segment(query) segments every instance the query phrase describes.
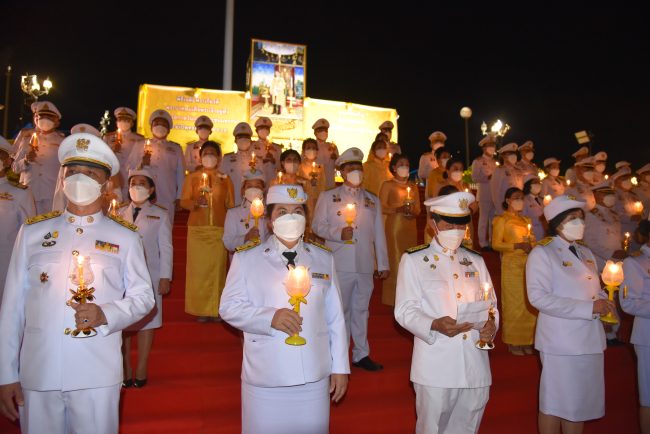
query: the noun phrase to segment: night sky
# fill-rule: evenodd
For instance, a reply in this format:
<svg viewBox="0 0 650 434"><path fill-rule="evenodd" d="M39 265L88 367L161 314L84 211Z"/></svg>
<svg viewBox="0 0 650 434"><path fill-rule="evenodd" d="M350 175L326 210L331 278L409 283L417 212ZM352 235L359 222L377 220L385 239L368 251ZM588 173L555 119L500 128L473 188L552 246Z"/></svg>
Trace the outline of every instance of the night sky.
<svg viewBox="0 0 650 434"><path fill-rule="evenodd" d="M506 6L474 7L423 6L417 2L397 2L393 7L370 3L361 10L350 9L353 2L243 2L236 3L233 90L245 90L246 63L252 38L307 44L308 48L307 96L398 109L400 143L413 162L428 148L427 136L436 129L448 133L448 146L455 151L464 150L464 127L458 111L463 106L471 106L470 137L472 157L479 152L480 122L501 119L513 127L504 142L532 140L536 143L536 162L553 155L568 163L570 154L578 148L573 133L586 128L595 134L594 151L607 150L611 163L626 158L637 168L650 160L647 132L650 96L648 59L650 32L644 12L625 7L562 9L514 10ZM162 6L163 2L22 2L10 0L0 5L0 66L13 65L11 127L17 127L20 100L19 75L28 72L50 77L56 87L49 97L62 110L64 129L82 121L97 125L104 110L123 105L137 108L138 85L144 83L221 89L222 85L223 32L225 2L175 2L175 6ZM31 24L27 16L32 10L41 15ZM4 102L4 76L0 93Z"/></svg>

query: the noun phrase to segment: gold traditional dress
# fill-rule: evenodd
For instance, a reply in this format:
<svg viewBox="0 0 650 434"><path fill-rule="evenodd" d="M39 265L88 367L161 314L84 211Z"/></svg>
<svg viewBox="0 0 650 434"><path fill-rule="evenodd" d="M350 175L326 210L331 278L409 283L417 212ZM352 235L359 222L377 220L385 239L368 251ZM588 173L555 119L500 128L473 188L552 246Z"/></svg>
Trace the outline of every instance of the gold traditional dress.
<svg viewBox="0 0 650 434"><path fill-rule="evenodd" d="M397 208L402 207L407 199L407 194L412 203L411 212L414 217L420 214L420 199L418 189L415 185L393 179L383 183L379 195L383 213L386 217L385 224L385 230L389 263L391 271L388 278L383 282L382 297L382 303L393 306L395 305L396 283L398 269L402 254L410 247L417 245L417 230L415 218L407 218L402 212L397 212ZM406 190L410 186L410 191Z"/></svg>
<svg viewBox="0 0 650 434"><path fill-rule="evenodd" d="M318 164L312 165L312 163L305 160L303 160L298 171L298 175L308 181L303 184L303 188L308 197L307 205L309 222L311 221L319 195L326 189L326 180L323 166Z"/></svg>
<svg viewBox="0 0 650 434"><path fill-rule="evenodd" d="M225 217L227 209L234 206L234 195L232 182L229 177L214 170L199 170L188 175L185 179L182 192L181 206L190 211L188 222L185 301L185 311L191 315L217 317L218 315L220 297L225 284L227 253L222 240ZM200 207L197 201L202 194L207 194L208 206ZM209 189L207 193L200 192ZM208 174L204 179L203 173Z"/></svg>
<svg viewBox="0 0 650 434"><path fill-rule="evenodd" d="M446 170L442 167L438 167L430 171L426 184L426 188L425 199L436 197L437 193L440 188L440 184L445 182L444 174Z"/></svg>
<svg viewBox="0 0 650 434"><path fill-rule="evenodd" d="M386 162L382 160L377 159L374 154L370 153L367 160L363 165L363 169L364 173L363 178L363 188L367 191L375 195L379 196L380 189L383 182L392 179L393 177L389 170Z"/></svg>
<svg viewBox="0 0 650 434"><path fill-rule="evenodd" d="M524 346L533 344L537 314L536 310L529 303L526 295L525 278L525 271L528 254L522 250L514 248L514 244L526 241L529 233L527 225L532 223L529 218L505 210L501 216L496 216L493 221L493 228L492 249L501 252L501 311L503 315L502 338L505 343L516 346ZM534 233L530 232L531 245L535 243Z"/></svg>

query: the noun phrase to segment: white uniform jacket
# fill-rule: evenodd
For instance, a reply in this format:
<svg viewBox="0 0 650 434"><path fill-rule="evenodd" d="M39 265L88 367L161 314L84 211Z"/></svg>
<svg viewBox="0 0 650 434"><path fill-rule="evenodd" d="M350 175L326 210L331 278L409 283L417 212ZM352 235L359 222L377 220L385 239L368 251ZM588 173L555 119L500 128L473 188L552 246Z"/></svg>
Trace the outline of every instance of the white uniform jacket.
<svg viewBox="0 0 650 434"><path fill-rule="evenodd" d="M619 291L619 298L622 309L627 313L635 316L631 338L631 342L636 345L650 346L650 249L647 245L643 245L640 252L635 252L629 257L624 260L623 267L625 279ZM625 296L624 290L625 285L627 288L627 296Z"/></svg>
<svg viewBox="0 0 650 434"><path fill-rule="evenodd" d="M496 162L493 158L481 155L472 162L472 178L474 182L478 184L477 200L480 202L492 202L490 187L490 180L496 168Z"/></svg>
<svg viewBox="0 0 650 434"><path fill-rule="evenodd" d="M301 304L300 313L303 319L301 335L308 342L303 346L292 346L285 343L286 334L271 327L271 322L276 310L291 307L284 283L288 272L275 237L271 236L267 241L256 246L236 253L229 271L220 304L220 315L225 321L244 332L244 351L242 371L242 381L258 387L275 387L300 385L318 381L334 373L349 374L348 343L341 299L332 253L314 245L300 242L296 247L296 264L308 267L311 274L311 289L306 298L307 304Z"/></svg>
<svg viewBox="0 0 650 434"><path fill-rule="evenodd" d="M483 259L479 254L463 248L454 251L441 247L434 239L431 244L420 249L414 248L402 255L397 280L396 301L394 315L399 324L414 335L414 344L410 378L412 382L430 387L447 388L470 388L485 387L491 385L491 375L487 351L476 348L475 344L479 337L479 331L474 329L469 332L450 337L430 329L434 319L447 316L456 319L458 304L474 302L482 293L483 284L487 283L492 288L491 278ZM497 327L499 317L493 290L492 295Z"/></svg>
<svg viewBox="0 0 650 434"><path fill-rule="evenodd" d="M233 253L236 248L245 244L245 236L254 226L255 221L250 212L250 203L244 198L241 205L227 210L225 218L223 237L222 240L227 250ZM267 222L265 216L260 216L258 224L258 228L262 242L266 241L269 235L266 226Z"/></svg>

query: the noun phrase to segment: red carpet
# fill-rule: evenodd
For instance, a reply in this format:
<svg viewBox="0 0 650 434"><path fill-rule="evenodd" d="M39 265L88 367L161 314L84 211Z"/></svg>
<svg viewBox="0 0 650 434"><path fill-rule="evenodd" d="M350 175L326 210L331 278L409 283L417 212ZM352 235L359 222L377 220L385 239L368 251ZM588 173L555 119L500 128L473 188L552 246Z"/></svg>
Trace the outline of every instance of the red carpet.
<svg viewBox="0 0 650 434"><path fill-rule="evenodd" d="M240 433L240 381L241 345L238 333L224 324L200 324L184 313L185 241L185 214L178 214L174 232L175 260L174 281L171 294L164 300L164 327L157 332L150 361L149 384L142 390L129 389L122 392L121 434L156 433ZM372 300L369 333L372 357L386 366L383 372L370 373L353 368L348 393L343 402L331 409L331 433L413 433L415 425L414 395L409 379L412 337L395 323L391 308L381 305L378 290ZM534 356L516 357L508 354L503 343L497 337L497 348L491 352L493 383L490 400L482 422L480 433L536 433L537 389L540 370L538 358ZM609 348L606 352L606 417L586 424L585 433L628 434L638 433L637 416L636 368L632 347ZM496 254L485 254L495 285L499 282L499 262ZM18 433L19 429L3 419L0 423L0 433ZM622 333L629 337L629 317Z"/></svg>

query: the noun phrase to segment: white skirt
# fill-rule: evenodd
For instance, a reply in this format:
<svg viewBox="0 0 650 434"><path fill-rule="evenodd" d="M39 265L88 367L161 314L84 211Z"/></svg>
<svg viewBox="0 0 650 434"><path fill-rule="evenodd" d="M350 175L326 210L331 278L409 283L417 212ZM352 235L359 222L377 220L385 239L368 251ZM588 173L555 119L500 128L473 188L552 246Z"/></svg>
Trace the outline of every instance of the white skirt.
<svg viewBox="0 0 650 434"><path fill-rule="evenodd" d="M598 354L562 356L540 352L542 367L539 396L539 409L541 413L556 416L574 422L579 422L603 417L605 413L604 354Z"/></svg>
<svg viewBox="0 0 650 434"><path fill-rule="evenodd" d="M329 375L318 382L295 386L281 387L257 387L242 381L242 434L327 434L329 430Z"/></svg>
<svg viewBox="0 0 650 434"><path fill-rule="evenodd" d="M636 345L634 346L637 357L637 369L638 379L639 399L641 407L650 407L650 347L641 345Z"/></svg>

